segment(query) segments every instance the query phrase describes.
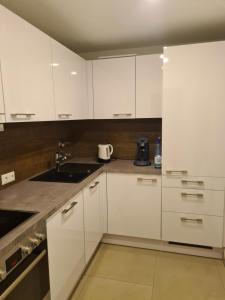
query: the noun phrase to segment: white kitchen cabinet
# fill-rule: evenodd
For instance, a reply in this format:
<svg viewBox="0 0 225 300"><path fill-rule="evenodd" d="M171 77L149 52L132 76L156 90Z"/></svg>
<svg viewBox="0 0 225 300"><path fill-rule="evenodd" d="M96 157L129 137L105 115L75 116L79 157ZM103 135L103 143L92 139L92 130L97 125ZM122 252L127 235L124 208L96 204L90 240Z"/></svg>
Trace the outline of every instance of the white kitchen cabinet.
<svg viewBox="0 0 225 300"><path fill-rule="evenodd" d="M81 274L85 266L84 238L83 199L82 193L79 193L57 212L47 220L47 234L48 248L49 264L50 282L51 300L60 300L68 298Z"/></svg>
<svg viewBox="0 0 225 300"><path fill-rule="evenodd" d="M87 88L88 106L88 117L89 119L93 119L94 117L94 102L93 85L93 62L91 61L86 61L87 71Z"/></svg>
<svg viewBox="0 0 225 300"><path fill-rule="evenodd" d="M84 199L84 217L85 239L85 252L86 264L89 261L98 245L102 238L103 233L102 218L102 205L101 200L102 202L101 193L101 181L98 176L94 181L89 184L83 191Z"/></svg>
<svg viewBox="0 0 225 300"><path fill-rule="evenodd" d="M101 231L103 233L107 233L108 229L108 225L107 212L108 209L107 204L107 186L106 177L106 173L104 173L100 175L97 180L100 182L99 185L100 203L100 213Z"/></svg>
<svg viewBox="0 0 225 300"><path fill-rule="evenodd" d="M93 61L93 79L94 101L94 119L104 119L127 118L135 118L135 57L123 57L121 58L101 59Z"/></svg>
<svg viewBox="0 0 225 300"><path fill-rule="evenodd" d="M178 171L176 175L225 177L225 161L224 157L225 149L224 133L225 123L225 87L224 83L225 73L225 41L216 42L168 47L165 51L164 55L168 61L163 67L163 128L162 132L163 146L163 160L162 169L163 175L172 170Z"/></svg>
<svg viewBox="0 0 225 300"><path fill-rule="evenodd" d="M126 236L153 239L161 239L161 176L129 174L107 173L108 212L108 233Z"/></svg>
<svg viewBox="0 0 225 300"><path fill-rule="evenodd" d="M5 121L5 114L4 101L3 94L2 83L1 72L1 68L0 70L0 123L4 123Z"/></svg>
<svg viewBox="0 0 225 300"><path fill-rule="evenodd" d="M214 247L222 247L223 243L223 217L211 216L202 215L196 214L176 213L172 212L162 212L162 240L168 241L198 245Z"/></svg>
<svg viewBox="0 0 225 300"><path fill-rule="evenodd" d="M0 5L0 15L1 23L0 40L1 48L0 53L2 77L4 95L6 119L7 122L16 122L53 120L55 116L54 109L53 88L52 75L50 38L45 34L18 16L8 10Z"/></svg>
<svg viewBox="0 0 225 300"><path fill-rule="evenodd" d="M54 93L56 109L56 120L84 119L88 119L88 111L87 80L87 68L86 61L70 50L61 44L54 40L52 40L52 61L53 71L54 89Z"/></svg>
<svg viewBox="0 0 225 300"><path fill-rule="evenodd" d="M161 118L162 91L162 60L159 54L148 55L136 56L136 118Z"/></svg>

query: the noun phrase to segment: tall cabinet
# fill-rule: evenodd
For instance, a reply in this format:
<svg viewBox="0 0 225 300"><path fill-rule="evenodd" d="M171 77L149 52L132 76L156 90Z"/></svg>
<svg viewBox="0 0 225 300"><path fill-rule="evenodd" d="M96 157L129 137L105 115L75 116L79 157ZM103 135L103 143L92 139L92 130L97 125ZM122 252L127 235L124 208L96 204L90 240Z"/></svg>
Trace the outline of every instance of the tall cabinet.
<svg viewBox="0 0 225 300"><path fill-rule="evenodd" d="M1 68L0 70L0 123L4 123L5 121L5 116L4 101L3 94L2 83L1 72Z"/></svg>
<svg viewBox="0 0 225 300"><path fill-rule="evenodd" d="M1 48L0 52L2 79L4 93L6 120L7 122L30 121L36 121L53 120L55 115L54 112L53 87L52 78L51 51L50 38L45 34L24 20L0 5L0 42Z"/></svg>

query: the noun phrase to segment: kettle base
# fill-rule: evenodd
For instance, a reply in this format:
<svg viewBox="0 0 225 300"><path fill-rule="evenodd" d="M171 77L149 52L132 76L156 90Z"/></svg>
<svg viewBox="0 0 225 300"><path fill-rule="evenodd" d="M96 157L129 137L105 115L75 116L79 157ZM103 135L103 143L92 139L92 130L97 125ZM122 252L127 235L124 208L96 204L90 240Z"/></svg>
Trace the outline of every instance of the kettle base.
<svg viewBox="0 0 225 300"><path fill-rule="evenodd" d="M110 163L111 160L109 159L105 160L105 159L98 158L98 162L101 163Z"/></svg>

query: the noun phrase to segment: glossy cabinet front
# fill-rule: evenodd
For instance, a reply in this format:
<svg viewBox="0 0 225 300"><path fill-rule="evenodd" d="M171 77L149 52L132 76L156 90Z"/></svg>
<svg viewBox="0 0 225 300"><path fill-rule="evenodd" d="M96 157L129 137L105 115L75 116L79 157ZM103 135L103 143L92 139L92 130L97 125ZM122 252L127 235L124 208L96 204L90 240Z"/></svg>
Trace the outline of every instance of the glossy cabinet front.
<svg viewBox="0 0 225 300"><path fill-rule="evenodd" d="M45 34L21 18L0 5L0 17L1 21L0 39L1 49L0 53L2 78L5 104L6 122L17 122L38 121L53 120L55 116L54 107L52 73L51 58L51 49L50 38Z"/></svg>
<svg viewBox="0 0 225 300"><path fill-rule="evenodd" d="M83 203L83 196L81 192L73 198L54 215L47 220L47 230L49 261L50 282L51 300L60 300L68 298L81 274L85 266L84 236Z"/></svg>

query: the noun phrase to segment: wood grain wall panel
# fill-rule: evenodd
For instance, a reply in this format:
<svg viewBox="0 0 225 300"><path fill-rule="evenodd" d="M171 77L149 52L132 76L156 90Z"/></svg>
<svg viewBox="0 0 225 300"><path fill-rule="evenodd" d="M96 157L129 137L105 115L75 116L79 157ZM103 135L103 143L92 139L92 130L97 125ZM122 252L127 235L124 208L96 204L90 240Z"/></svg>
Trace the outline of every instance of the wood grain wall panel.
<svg viewBox="0 0 225 300"><path fill-rule="evenodd" d="M73 157L96 157L97 153L97 145L101 143L111 143L114 147L114 152L113 157L123 159L134 159L136 151L136 140L141 136L145 136L149 138L150 142L150 156L153 160L154 152L154 144L157 137L161 135L161 119L137 119L135 120L101 120L50 122L27 123L11 124L5 124L5 132L0 132L0 175L15 169L16 175L16 181L20 181L53 166L54 162L55 153L57 149L57 144L59 140L67 141L71 143L66 151L71 152ZM1 189L9 185L1 187Z"/></svg>

